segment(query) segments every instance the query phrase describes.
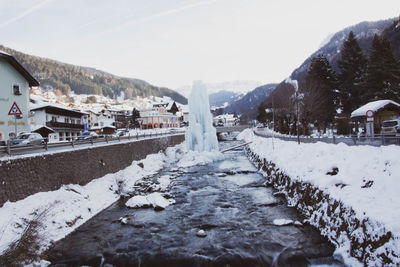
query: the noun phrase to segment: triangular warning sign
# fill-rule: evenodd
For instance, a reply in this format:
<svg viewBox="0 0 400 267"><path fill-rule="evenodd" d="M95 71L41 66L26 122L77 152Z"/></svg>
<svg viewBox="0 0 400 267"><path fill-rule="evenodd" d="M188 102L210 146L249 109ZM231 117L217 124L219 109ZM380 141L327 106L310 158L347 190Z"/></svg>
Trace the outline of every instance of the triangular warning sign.
<svg viewBox="0 0 400 267"><path fill-rule="evenodd" d="M16 103L17 102L14 102L8 114L9 115L22 115L22 113L20 109Z"/></svg>

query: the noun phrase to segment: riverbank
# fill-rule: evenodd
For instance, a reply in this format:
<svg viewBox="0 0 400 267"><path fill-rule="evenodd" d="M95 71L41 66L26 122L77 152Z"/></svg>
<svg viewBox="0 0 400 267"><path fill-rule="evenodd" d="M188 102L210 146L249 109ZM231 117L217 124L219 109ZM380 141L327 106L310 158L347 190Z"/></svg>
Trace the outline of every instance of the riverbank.
<svg viewBox="0 0 400 267"><path fill-rule="evenodd" d="M269 183L285 195L289 203L297 208L308 218L308 222L316 227L336 245L338 255L342 255L346 263L352 266L362 263L367 266L400 265L400 260L400 199L398 195L400 188L397 175L400 171L399 148L395 146L379 147L362 146L350 147L344 144L335 145L320 143L299 145L295 142L287 142L277 139L256 137L251 130L245 130L238 138L251 143L247 149L249 156L266 178Z"/></svg>

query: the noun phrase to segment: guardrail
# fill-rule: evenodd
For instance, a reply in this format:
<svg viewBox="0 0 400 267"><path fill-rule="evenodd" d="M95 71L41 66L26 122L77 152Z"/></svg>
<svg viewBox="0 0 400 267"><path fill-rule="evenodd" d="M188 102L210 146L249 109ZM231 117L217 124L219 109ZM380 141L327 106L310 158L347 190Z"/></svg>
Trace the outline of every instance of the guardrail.
<svg viewBox="0 0 400 267"><path fill-rule="evenodd" d="M129 134L122 136L111 136L107 135L92 139L82 140L76 140L64 141L52 143L45 142L40 145L34 145L12 146L11 147L10 142L5 146L0 146L0 157L6 155L25 154L39 150L43 151L47 151L52 148L63 147L68 147L75 148L75 146L87 144L93 145L97 143L108 143L117 141L119 142L128 140L137 140L140 138L144 138L148 137L150 138L154 137L154 138L167 135L179 134L183 134L184 130L180 131L160 131L138 132L135 134Z"/></svg>
<svg viewBox="0 0 400 267"><path fill-rule="evenodd" d="M369 137L361 136L362 137L354 136L342 136L322 137L318 137L300 136L300 143L311 143L322 142L329 143L333 144L344 143L350 146L365 145L377 146L390 145L400 145L400 136L383 135L380 134L373 137ZM288 136L276 134L274 135L256 129L252 131L258 136L270 138L272 137L280 139L286 141L293 141L298 142L297 136Z"/></svg>

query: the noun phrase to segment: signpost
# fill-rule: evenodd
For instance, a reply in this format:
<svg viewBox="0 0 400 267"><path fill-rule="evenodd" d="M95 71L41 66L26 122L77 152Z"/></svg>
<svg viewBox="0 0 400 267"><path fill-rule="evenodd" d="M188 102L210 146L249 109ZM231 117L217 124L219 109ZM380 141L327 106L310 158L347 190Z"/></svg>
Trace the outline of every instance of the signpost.
<svg viewBox="0 0 400 267"><path fill-rule="evenodd" d="M368 137L374 137L374 111L370 110L368 110L366 111L367 123L366 128L367 132L368 133L366 133Z"/></svg>
<svg viewBox="0 0 400 267"><path fill-rule="evenodd" d="M22 114L22 113L20 109L16 103L17 102L14 102L8 114L9 115L14 115L15 123L15 138L17 135L17 116L23 115Z"/></svg>

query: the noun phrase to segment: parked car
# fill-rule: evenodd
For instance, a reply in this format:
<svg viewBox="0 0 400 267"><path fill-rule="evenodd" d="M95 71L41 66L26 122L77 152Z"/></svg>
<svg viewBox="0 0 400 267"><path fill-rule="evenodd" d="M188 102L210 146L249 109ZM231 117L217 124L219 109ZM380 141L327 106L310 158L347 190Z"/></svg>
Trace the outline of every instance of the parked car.
<svg viewBox="0 0 400 267"><path fill-rule="evenodd" d="M381 131L382 134L387 135L393 135L393 136L397 134L397 131L400 126L400 119L393 119L389 120L383 121Z"/></svg>
<svg viewBox="0 0 400 267"><path fill-rule="evenodd" d="M44 138L38 133L24 133L22 134L21 134L16 138L11 141L11 146L19 146L36 145L40 145L45 143Z"/></svg>
<svg viewBox="0 0 400 267"><path fill-rule="evenodd" d="M76 140L88 140L97 139L99 137L97 133L93 132L82 132L80 136L78 136Z"/></svg>

